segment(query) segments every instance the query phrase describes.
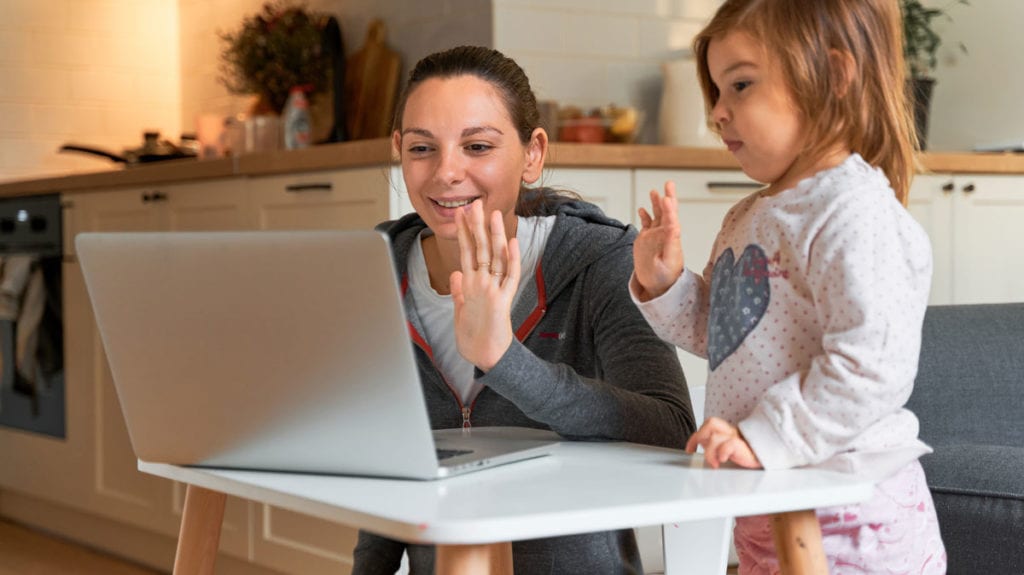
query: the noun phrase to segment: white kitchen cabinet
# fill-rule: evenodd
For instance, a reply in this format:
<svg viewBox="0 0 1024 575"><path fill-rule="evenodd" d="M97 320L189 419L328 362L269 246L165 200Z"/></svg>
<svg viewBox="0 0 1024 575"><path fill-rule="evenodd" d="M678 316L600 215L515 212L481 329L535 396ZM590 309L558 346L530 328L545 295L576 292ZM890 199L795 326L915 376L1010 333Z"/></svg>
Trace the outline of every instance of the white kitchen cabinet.
<svg viewBox="0 0 1024 575"><path fill-rule="evenodd" d="M391 198L389 191L390 170L385 166L376 167L292 174L284 176L253 177L248 180L247 187L257 229L270 230L328 229L368 229L389 218Z"/></svg>
<svg viewBox="0 0 1024 575"><path fill-rule="evenodd" d="M545 170L541 179L536 185L572 192L580 195L583 199L600 207L605 214L624 223L632 223L635 219L631 190L633 189L633 172L627 169L565 168L560 167Z"/></svg>
<svg viewBox="0 0 1024 575"><path fill-rule="evenodd" d="M216 231L250 229L366 229L387 218L390 201L384 167L257 178L241 178L203 183L90 192L67 195L67 240L71 249L74 235L83 231ZM139 473L77 263L66 263L68 387L80 393L69 395L69 436L75 439L48 459L52 465L34 468L50 472L49 479L18 474L20 484L39 486L28 493L165 535L176 537L184 495L182 486ZM356 534L352 528L229 497L221 538L221 551L253 563L293 573L343 573L349 570ZM77 481L67 481L68 462L74 462ZM28 458L30 452L19 447L16 452ZM4 486L18 487L6 480Z"/></svg>
<svg viewBox="0 0 1024 575"><path fill-rule="evenodd" d="M172 536L177 533L184 491L170 482L137 472L136 462L78 263L70 260L64 264L65 329L68 429L68 460L52 463L64 471L57 475L69 497L57 501L105 517ZM251 219L240 177L234 180L70 194L66 197L70 241L80 231L181 231L246 229ZM249 502L233 499L228 501L221 547L237 556L249 555L248 528L252 511ZM52 500L54 491L48 487L38 492L39 496Z"/></svg>
<svg viewBox="0 0 1024 575"><path fill-rule="evenodd" d="M934 267L930 304L968 304L1024 301L1024 269L1012 260L1014 247L1024 244L1024 183L1024 176L1008 175L969 175L929 174L915 177L911 192L909 207L911 212L927 231L932 242Z"/></svg>
<svg viewBox="0 0 1024 575"><path fill-rule="evenodd" d="M725 214L736 202L763 186L748 178L739 170L635 170L634 204L637 210L642 207L651 212L650 190L656 190L663 195L666 181L675 181L682 247L686 267L697 274L702 273L711 254L711 250ZM678 349L679 356L689 386L705 386L707 375L707 360Z"/></svg>
<svg viewBox="0 0 1024 575"><path fill-rule="evenodd" d="M912 184L907 207L913 217L920 223L927 233L932 244L933 274L929 304L948 304L953 302L952 293L953 236L952 227L952 211L954 183L951 175L922 174L915 177Z"/></svg>

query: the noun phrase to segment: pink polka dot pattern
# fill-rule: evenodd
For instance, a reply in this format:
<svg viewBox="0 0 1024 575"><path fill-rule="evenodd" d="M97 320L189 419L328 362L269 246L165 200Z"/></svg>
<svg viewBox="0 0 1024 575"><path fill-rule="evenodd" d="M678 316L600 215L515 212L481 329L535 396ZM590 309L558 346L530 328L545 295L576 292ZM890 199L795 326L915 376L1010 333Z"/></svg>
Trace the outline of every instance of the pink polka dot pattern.
<svg viewBox="0 0 1024 575"><path fill-rule="evenodd" d="M762 249L764 265L749 271L769 281L771 299L761 318L736 349L711 367L707 381L705 413L737 423L766 468L814 465L842 470L889 474L929 449L916 438L916 416L901 407L912 389L920 343L920 330L931 280L931 252L928 237L896 199L883 174L855 154L840 165L801 182L795 187L772 196L750 195L732 208L723 221L709 263L730 250L737 255L753 245ZM717 289L710 265L701 276L687 271L667 294L639 306L660 337L707 358L711 294Z"/></svg>

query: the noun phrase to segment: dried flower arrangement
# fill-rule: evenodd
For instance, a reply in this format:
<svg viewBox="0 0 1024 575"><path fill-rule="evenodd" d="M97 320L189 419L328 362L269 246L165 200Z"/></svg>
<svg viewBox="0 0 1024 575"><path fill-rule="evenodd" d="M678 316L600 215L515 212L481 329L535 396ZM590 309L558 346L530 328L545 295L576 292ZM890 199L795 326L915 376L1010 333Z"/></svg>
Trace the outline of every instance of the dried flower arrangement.
<svg viewBox="0 0 1024 575"><path fill-rule="evenodd" d="M322 31L328 15L309 11L303 6L280 2L266 2L260 12L243 20L241 28L232 33L219 33L220 37L225 46L221 56L221 82L233 94L258 94L275 113L281 114L292 86L307 85L309 94L315 94L324 90L329 82L329 63L323 49Z"/></svg>

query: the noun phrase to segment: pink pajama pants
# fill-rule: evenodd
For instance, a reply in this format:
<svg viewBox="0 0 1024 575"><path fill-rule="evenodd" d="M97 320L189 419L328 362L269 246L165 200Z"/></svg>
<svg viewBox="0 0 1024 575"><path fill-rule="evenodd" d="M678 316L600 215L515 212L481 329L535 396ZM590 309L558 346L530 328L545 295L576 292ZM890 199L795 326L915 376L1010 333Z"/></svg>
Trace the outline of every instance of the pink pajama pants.
<svg viewBox="0 0 1024 575"><path fill-rule="evenodd" d="M860 504L818 509L817 514L822 532L823 544L830 575L869 574L912 574L943 575L946 571L946 554L941 538L933 502L920 463L915 460L891 477L876 484L873 498ZM737 517L734 533L740 575L774 575L780 573L773 541L770 516Z"/></svg>

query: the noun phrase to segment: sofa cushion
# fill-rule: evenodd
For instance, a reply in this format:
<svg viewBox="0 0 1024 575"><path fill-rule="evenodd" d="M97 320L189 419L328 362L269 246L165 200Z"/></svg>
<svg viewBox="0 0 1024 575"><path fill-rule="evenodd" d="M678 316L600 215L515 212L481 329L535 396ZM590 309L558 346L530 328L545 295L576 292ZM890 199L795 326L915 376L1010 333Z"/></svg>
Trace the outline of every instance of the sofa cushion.
<svg viewBox="0 0 1024 575"><path fill-rule="evenodd" d="M1021 542L1021 529L1024 524L1024 447L958 445L937 447L934 453L921 458L921 462L931 489L948 558L948 573L988 575L1024 573L1024 546Z"/></svg>
<svg viewBox="0 0 1024 575"><path fill-rule="evenodd" d="M919 368L913 393L906 406L920 419L920 438L931 446L966 444L1019 446L1024 445L1024 410L1021 399L1024 394L1024 303L973 305L933 306L928 308L924 320Z"/></svg>
<svg viewBox="0 0 1024 575"><path fill-rule="evenodd" d="M953 493L994 497L999 497L1024 501L1024 447L1018 447L983 445L949 445L936 447L934 453L922 457L921 462L925 470L928 483L933 492Z"/></svg>

